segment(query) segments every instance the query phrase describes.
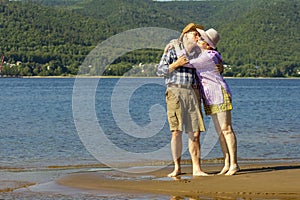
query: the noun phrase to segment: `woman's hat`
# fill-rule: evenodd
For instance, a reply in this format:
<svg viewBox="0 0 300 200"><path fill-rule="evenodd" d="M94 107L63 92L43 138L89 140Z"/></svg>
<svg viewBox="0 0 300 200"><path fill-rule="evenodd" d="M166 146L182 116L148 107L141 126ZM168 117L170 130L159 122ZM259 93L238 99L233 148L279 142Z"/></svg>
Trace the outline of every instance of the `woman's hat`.
<svg viewBox="0 0 300 200"><path fill-rule="evenodd" d="M197 30L205 42L207 42L211 47L215 49L220 39L220 37L218 33L215 29L211 28L206 31L202 30L197 28Z"/></svg>
<svg viewBox="0 0 300 200"><path fill-rule="evenodd" d="M184 34L192 31L197 31L197 29L202 30L200 29L204 30L204 27L202 25L191 23L189 23L183 30L180 36L179 40L182 40Z"/></svg>

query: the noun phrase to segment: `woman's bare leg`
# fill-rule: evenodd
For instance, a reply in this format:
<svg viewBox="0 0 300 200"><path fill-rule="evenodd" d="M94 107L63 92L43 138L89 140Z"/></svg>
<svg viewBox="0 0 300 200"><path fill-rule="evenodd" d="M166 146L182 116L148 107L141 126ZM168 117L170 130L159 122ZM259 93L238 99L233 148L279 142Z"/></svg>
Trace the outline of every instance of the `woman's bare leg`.
<svg viewBox="0 0 300 200"><path fill-rule="evenodd" d="M212 119L214 123L215 129L219 137L219 140L221 148L224 158L224 166L220 172L217 174L224 174L229 170L230 164L230 158L229 153L226 142L224 135L222 133L221 126L223 122L218 119L218 115L217 114L213 114L212 117Z"/></svg>
<svg viewBox="0 0 300 200"><path fill-rule="evenodd" d="M232 128L231 117L231 111L224 111L226 112L217 113L217 119L219 122L221 129L222 136L220 137L220 141L221 145L224 156L225 164L223 169L226 167L227 170L229 162L230 166L228 170L225 174L226 175L234 175L238 170L239 172L239 167L237 163L237 146L236 137L234 132ZM223 141L224 139L227 149L227 153L224 146L225 146ZM225 170L223 170L219 173L223 172L223 174ZM226 155L229 154L229 157Z"/></svg>

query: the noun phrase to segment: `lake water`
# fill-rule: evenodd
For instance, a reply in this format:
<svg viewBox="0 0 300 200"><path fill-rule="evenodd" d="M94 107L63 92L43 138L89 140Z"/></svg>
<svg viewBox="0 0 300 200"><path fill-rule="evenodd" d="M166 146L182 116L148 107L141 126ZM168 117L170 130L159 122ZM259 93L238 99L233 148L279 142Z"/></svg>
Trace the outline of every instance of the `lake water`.
<svg viewBox="0 0 300 200"><path fill-rule="evenodd" d="M0 167L11 166L29 166L70 165L94 162L95 160L86 149L80 138L75 126L72 102L75 79L0 79L0 89L1 93L0 100ZM300 113L300 79L227 79L233 94L233 124L238 140L238 156L242 159L298 159L300 154L299 144L300 140L300 125L299 121ZM87 79L82 79L80 83L85 91L92 89L93 85L97 84L96 91L89 92L95 95L95 111L99 124L109 139L118 147L127 151L140 153L154 151L167 145L170 139L168 125L164 115L165 102L164 95L165 89L162 78L147 79L135 78L133 79ZM125 131L123 125L117 120L140 127L145 126L151 122L149 114L152 105L159 105L162 109L158 117L163 121L159 123L161 130L147 131L152 135L141 138ZM215 149L207 154L203 159L209 159L222 157L216 144ZM116 113L123 116L117 116L112 107L125 108L122 112ZM206 128L211 125L209 118L205 117ZM128 96L127 100L121 99ZM124 114L127 109L128 113Z"/></svg>
<svg viewBox="0 0 300 200"><path fill-rule="evenodd" d="M0 86L0 169L5 171L12 168L21 169L44 169L50 166L64 166L87 165L102 163L114 167L118 164L137 162L141 161L143 165L171 161L171 156L169 147L170 135L165 113L165 100L164 95L165 87L162 78L127 78L81 79L63 78L19 79L1 78ZM238 155L240 162L262 162L286 160L300 161L300 125L299 121L300 113L300 79L226 79L233 93L233 126L237 136L238 144ZM203 162L213 162L219 160L222 156L220 148L214 133L210 118L205 115L205 124L208 131L201 136ZM186 151L182 157L189 160L189 155Z"/></svg>

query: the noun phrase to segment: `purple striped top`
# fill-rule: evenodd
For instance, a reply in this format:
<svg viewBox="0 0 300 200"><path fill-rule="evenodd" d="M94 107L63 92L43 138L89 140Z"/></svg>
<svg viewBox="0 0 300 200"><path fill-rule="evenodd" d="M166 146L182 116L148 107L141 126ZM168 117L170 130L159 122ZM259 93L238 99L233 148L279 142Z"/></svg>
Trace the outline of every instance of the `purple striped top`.
<svg viewBox="0 0 300 200"><path fill-rule="evenodd" d="M197 69L197 74L199 78L200 82L200 87L202 91L201 92L205 100L207 105L216 105L221 104L224 102L222 90L222 87L232 96L231 92L228 85L221 74L220 74L216 65L217 64L222 64L222 58L219 52L218 52L214 50L204 50L198 57L189 61L189 62L193 67Z"/></svg>

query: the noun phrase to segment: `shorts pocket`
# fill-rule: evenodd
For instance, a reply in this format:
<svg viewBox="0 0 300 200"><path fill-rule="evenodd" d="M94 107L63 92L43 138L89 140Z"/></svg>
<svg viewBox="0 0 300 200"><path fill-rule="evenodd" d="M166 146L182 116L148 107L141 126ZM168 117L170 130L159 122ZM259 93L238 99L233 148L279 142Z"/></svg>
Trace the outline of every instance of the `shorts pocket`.
<svg viewBox="0 0 300 200"><path fill-rule="evenodd" d="M176 112L174 111L180 107L180 106L178 98L172 91L168 90L167 89L166 96L166 100L167 108L169 112Z"/></svg>
<svg viewBox="0 0 300 200"><path fill-rule="evenodd" d="M178 118L175 112L170 112L166 113L168 114L168 119L169 125L171 130L178 130L178 127L179 123Z"/></svg>

